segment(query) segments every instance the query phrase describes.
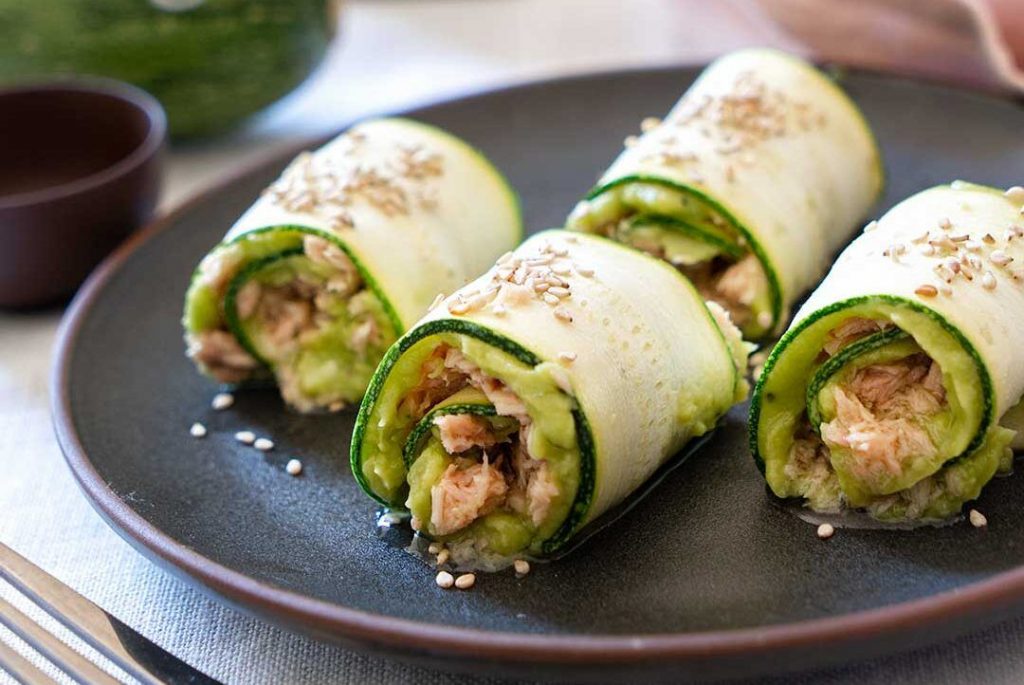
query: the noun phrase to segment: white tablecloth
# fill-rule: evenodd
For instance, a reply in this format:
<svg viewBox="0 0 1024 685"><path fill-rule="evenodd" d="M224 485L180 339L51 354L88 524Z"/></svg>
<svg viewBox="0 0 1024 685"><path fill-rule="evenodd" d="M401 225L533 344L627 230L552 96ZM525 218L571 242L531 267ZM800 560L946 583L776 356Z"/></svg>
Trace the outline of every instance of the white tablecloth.
<svg viewBox="0 0 1024 685"><path fill-rule="evenodd" d="M746 43L795 47L758 19L758 13L741 0L714 3L698 0L379 0L349 3L341 37L321 69L302 88L231 139L173 151L162 208L169 208L233 166L269 153L297 137L333 130L357 115L393 109L472 90L539 77L613 67L695 61ZM75 486L53 437L48 407L48 375L59 311L0 316L0 539L164 647L220 680L232 683L469 683L461 676L430 672L376 657L368 657L301 637L235 612L156 568L106 527ZM778 682L1024 683L1024 619L931 649ZM12 635L0 627L0 639L25 650ZM0 583L0 595L23 606L8 587ZM699 9L699 22L689 19Z"/></svg>

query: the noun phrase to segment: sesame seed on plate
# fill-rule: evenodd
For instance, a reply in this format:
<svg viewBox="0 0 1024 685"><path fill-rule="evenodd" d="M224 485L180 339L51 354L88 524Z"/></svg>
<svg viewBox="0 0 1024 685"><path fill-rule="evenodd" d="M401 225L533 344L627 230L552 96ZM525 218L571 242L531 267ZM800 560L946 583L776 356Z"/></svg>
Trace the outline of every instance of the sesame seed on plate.
<svg viewBox="0 0 1024 685"><path fill-rule="evenodd" d="M286 472L290 475L294 476L298 476L303 471L303 466L300 460L296 459L290 459L286 465Z"/></svg>
<svg viewBox="0 0 1024 685"><path fill-rule="evenodd" d="M269 451L274 449L274 445L273 441L267 438L259 438L254 441L253 445L257 450L264 451Z"/></svg>
<svg viewBox="0 0 1024 685"><path fill-rule="evenodd" d="M629 135L624 139L623 143L625 147L632 147L636 145L639 140L637 136L633 135Z"/></svg>
<svg viewBox="0 0 1024 685"><path fill-rule="evenodd" d="M987 271L983 274L981 282L983 287L988 290L992 290L996 288L997 283L995 278L991 271Z"/></svg>
<svg viewBox="0 0 1024 685"><path fill-rule="evenodd" d="M563 309L556 309L553 314L558 319L567 323L572 323L573 319L572 315L567 311Z"/></svg>
<svg viewBox="0 0 1024 685"><path fill-rule="evenodd" d="M818 526L817 531L817 536L821 539L827 539L833 536L835 532L834 525L827 523L823 523Z"/></svg>
<svg viewBox="0 0 1024 685"><path fill-rule="evenodd" d="M447 571L441 571L436 574L435 581L438 587L445 589L451 588L455 581L451 573Z"/></svg>
<svg viewBox="0 0 1024 685"><path fill-rule="evenodd" d="M948 217L944 217L938 223L941 229L948 230L952 227L952 223Z"/></svg>
<svg viewBox="0 0 1024 685"><path fill-rule="evenodd" d="M760 327L764 328L768 328L772 323L773 319L771 313L767 312L760 312L757 317L757 322Z"/></svg>
<svg viewBox="0 0 1024 685"><path fill-rule="evenodd" d="M971 509L969 512L969 519L972 526L979 528L987 526L987 518L980 512L976 509Z"/></svg>
<svg viewBox="0 0 1024 685"><path fill-rule="evenodd" d="M932 285L928 284L924 284L916 288L914 292L918 295L924 297L933 297L937 295L938 291L936 287Z"/></svg>
<svg viewBox="0 0 1024 685"><path fill-rule="evenodd" d="M219 411L224 410L230 407L234 404L234 396L229 393L218 393L213 398L211 402L211 407L215 410Z"/></svg>
<svg viewBox="0 0 1024 685"><path fill-rule="evenodd" d="M457 588L463 590L469 589L473 587L476 579L475 574L471 573L467 573L461 575L455 579L454 583Z"/></svg>
<svg viewBox="0 0 1024 685"><path fill-rule="evenodd" d="M234 434L235 439L239 442L247 445L251 445L255 442L256 438L255 434L251 431L239 431Z"/></svg>
<svg viewBox="0 0 1024 685"><path fill-rule="evenodd" d="M558 356L559 360L566 362L572 362L576 360L577 356L575 352L568 351L560 352Z"/></svg>
<svg viewBox="0 0 1024 685"><path fill-rule="evenodd" d="M193 437L198 438L204 438L207 434L207 429L202 423L196 422L191 425L190 429L190 433Z"/></svg>
<svg viewBox="0 0 1024 685"><path fill-rule="evenodd" d="M514 565L515 573L520 576L524 576L529 573L531 569L530 565L528 561L524 559L518 559L514 561Z"/></svg>

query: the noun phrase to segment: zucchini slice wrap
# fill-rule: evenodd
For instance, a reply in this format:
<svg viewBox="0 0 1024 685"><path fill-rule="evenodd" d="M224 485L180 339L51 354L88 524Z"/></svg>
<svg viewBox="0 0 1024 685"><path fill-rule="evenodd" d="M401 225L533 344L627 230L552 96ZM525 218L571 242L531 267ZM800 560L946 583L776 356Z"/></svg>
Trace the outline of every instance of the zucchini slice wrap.
<svg viewBox="0 0 1024 685"><path fill-rule="evenodd" d="M812 293L766 361L753 393L750 416L751 449L775 496L802 499L808 507L825 514L860 509L878 520L897 523L940 521L956 516L997 473L1008 472L1012 465L1011 445L1023 414L1016 405L1024 392L1024 366L1019 350L1024 341L1024 269L1024 218L1021 207L1024 192L1000 190L959 181L921 192L900 203L875 222L842 253L821 285Z"/></svg>
<svg viewBox="0 0 1024 685"><path fill-rule="evenodd" d="M868 214L884 187L884 174L879 148L863 115L835 82L802 59L773 50L747 49L725 55L710 65L663 119L645 118L640 136L627 136L625 149L568 217L566 228L605 235L671 262L687 275L705 296L726 308L749 340L779 333L794 302L820 279L832 256L848 241L857 225Z"/></svg>
<svg viewBox="0 0 1024 685"><path fill-rule="evenodd" d="M442 301L387 352L359 409L351 447L351 467L360 486L380 505L411 512L412 527L428 539L445 542L456 564L493 571L523 556L553 556L585 525L626 498L692 439L711 431L724 413L748 394L744 377L747 349L722 308L706 304L692 285L668 264L601 237L551 230L535 235L479 278Z"/></svg>
<svg viewBox="0 0 1024 685"><path fill-rule="evenodd" d="M335 411L360 401L375 367L389 346L424 313L439 293L451 292L486 269L498 255L513 248L523 237L518 199L504 178L478 151L446 132L412 120L389 118L362 122L315 152L300 154L200 262L187 292L183 320L188 353L201 371L224 384L275 382L288 406L302 412Z"/></svg>

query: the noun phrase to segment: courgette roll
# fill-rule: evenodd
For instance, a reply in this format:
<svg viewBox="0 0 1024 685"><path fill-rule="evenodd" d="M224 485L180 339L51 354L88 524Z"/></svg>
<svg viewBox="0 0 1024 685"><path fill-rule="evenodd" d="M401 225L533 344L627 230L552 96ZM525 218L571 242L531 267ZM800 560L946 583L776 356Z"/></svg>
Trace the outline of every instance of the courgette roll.
<svg viewBox="0 0 1024 685"><path fill-rule="evenodd" d="M1003 191L960 182L923 191L895 206L844 251L824 281L809 298L767 360L753 395L750 417L752 449L772 491L782 498L799 498L819 513L861 510L882 521L937 521L955 516L995 474L1011 469L1013 431L999 424L1024 393L1024 364L1019 350L1024 343L1024 270L1024 217L1021 212L1024 190Z"/></svg>
<svg viewBox="0 0 1024 685"><path fill-rule="evenodd" d="M514 247L523 237L517 198L500 173L478 152L456 137L430 126L406 119L378 119L359 124L317 151L300 155L237 222L198 266L187 294L183 322L189 355L201 370L223 384L275 381L285 402L300 412L338 410L361 399L371 375L387 348L424 313L438 293L453 291L486 269L498 255Z"/></svg>
<svg viewBox="0 0 1024 685"><path fill-rule="evenodd" d="M847 95L828 77L798 58L774 50L750 49L727 54L709 66L662 121L650 117L641 123L642 136L627 136L625 149L568 218L566 228L605 235L669 261L689 277L704 296L725 307L749 339L761 338L782 329L794 301L819 280L831 257L843 246L879 196L884 181L880 152L865 119Z"/></svg>
<svg viewBox="0 0 1024 685"><path fill-rule="evenodd" d="M738 332L722 308L706 304L693 287L669 265L603 238L552 230L537 234L475 281L445 299L387 352L360 407L352 443L351 462L355 477L367 494L384 506L410 511L412 527L427 538L447 544L454 562L491 571L522 555L547 556L562 548L581 528L630 494L691 439L711 430L722 415L748 392L741 373L747 354Z"/></svg>

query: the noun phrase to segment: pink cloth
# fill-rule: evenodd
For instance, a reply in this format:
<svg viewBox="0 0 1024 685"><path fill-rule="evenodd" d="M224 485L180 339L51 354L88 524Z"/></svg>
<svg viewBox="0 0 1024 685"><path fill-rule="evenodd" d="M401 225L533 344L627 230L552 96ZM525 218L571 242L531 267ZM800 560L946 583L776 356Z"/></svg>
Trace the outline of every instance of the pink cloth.
<svg viewBox="0 0 1024 685"><path fill-rule="evenodd" d="M759 0L760 5L786 32L806 46L811 53L821 58L859 66L947 79L988 87L1024 91L1024 0Z"/></svg>

